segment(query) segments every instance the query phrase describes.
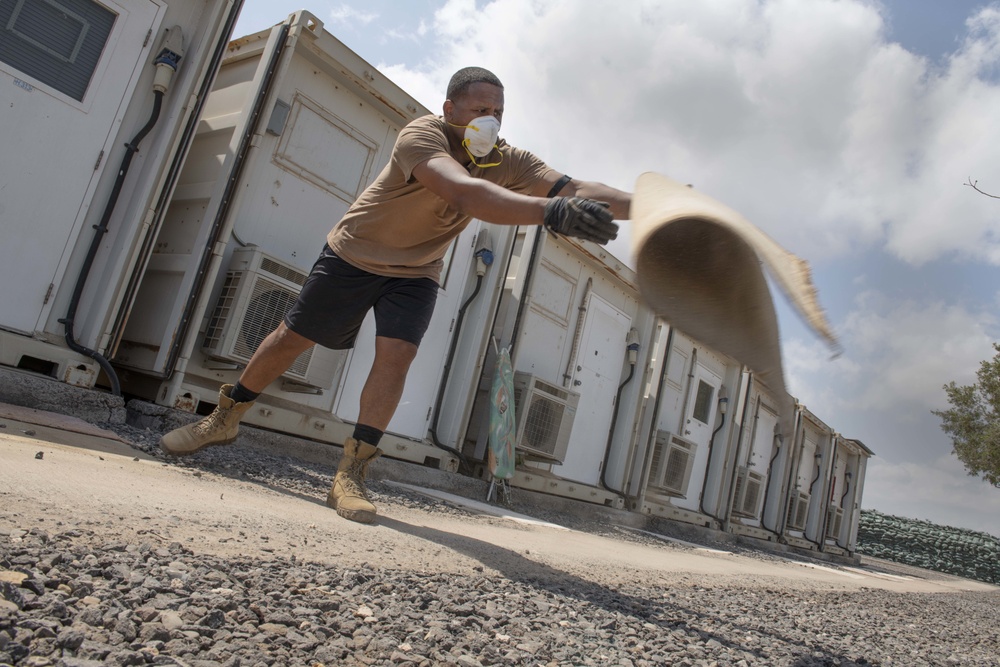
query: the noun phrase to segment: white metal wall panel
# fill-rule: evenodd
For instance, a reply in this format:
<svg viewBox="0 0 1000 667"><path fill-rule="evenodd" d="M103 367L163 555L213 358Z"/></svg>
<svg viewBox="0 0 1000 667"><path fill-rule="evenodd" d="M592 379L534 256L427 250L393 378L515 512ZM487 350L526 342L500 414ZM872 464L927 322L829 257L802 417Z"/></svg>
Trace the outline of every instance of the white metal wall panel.
<svg viewBox="0 0 1000 667"><path fill-rule="evenodd" d="M157 29L163 5L152 0L117 2L102 0L101 4L118 15L97 68L81 102L0 61L0 105L4 110L4 121L0 127L5 159L0 162L0 181L5 189L0 211L0 229L6 230L0 249L0 282L8 287L0 291L0 327L31 334L39 329L53 290L63 278L69 253L80 240L91 242L82 225L97 183L106 169L114 170L121 158L117 130L151 46L144 46L148 33Z"/></svg>
<svg viewBox="0 0 1000 667"><path fill-rule="evenodd" d="M588 299L586 318L583 327L575 371L569 389L581 393L570 442L564 463L553 467L553 472L562 477L594 485L599 483L605 450L612 417L614 399L621 374L625 351L626 339L631 323L630 317L593 292Z"/></svg>

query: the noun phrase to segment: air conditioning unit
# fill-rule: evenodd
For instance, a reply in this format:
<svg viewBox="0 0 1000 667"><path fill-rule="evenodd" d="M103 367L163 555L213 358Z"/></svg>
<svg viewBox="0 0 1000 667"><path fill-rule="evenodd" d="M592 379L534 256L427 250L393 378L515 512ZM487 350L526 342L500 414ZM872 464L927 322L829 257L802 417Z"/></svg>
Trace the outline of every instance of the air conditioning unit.
<svg viewBox="0 0 1000 667"><path fill-rule="evenodd" d="M733 495L733 513L739 515L752 518L757 518L761 501L763 494L764 476L741 466L738 470Z"/></svg>
<svg viewBox="0 0 1000 667"><path fill-rule="evenodd" d="M827 538L835 540L839 538L841 530L843 517L843 509L839 507L830 507L828 510L826 536Z"/></svg>
<svg viewBox="0 0 1000 667"><path fill-rule="evenodd" d="M203 341L203 350L209 357L239 364L246 364L264 338L276 328L296 299L308 275L297 268L267 255L255 246L234 250L226 277ZM346 355L343 351L314 346L298 356L283 377L308 386L330 389L342 370Z"/></svg>
<svg viewBox="0 0 1000 667"><path fill-rule="evenodd" d="M788 528L796 530L804 530L808 514L810 495L802 492L793 492L790 497L788 512L786 520L786 524Z"/></svg>
<svg viewBox="0 0 1000 667"><path fill-rule="evenodd" d="M515 416L517 422L516 449L525 453L527 458L562 464L564 460L579 400L579 394L545 381L529 373L514 372L514 385Z"/></svg>
<svg viewBox="0 0 1000 667"><path fill-rule="evenodd" d="M650 463L650 475L648 485L655 491L659 491L668 495L685 497L694 460L696 445L666 431L658 430Z"/></svg>

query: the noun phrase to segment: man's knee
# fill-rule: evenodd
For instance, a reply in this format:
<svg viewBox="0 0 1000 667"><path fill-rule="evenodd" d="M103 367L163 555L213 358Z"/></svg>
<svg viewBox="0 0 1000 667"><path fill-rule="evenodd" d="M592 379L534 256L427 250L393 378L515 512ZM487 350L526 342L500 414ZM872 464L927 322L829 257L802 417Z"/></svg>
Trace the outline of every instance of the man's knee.
<svg viewBox="0 0 1000 667"><path fill-rule="evenodd" d="M381 336L376 338L376 358L388 364L408 366L416 356L418 349L417 345L401 339L384 337Z"/></svg>
<svg viewBox="0 0 1000 667"><path fill-rule="evenodd" d="M277 328L268 336L268 343L276 349L283 351L302 351L313 345L313 342L288 328L282 321Z"/></svg>

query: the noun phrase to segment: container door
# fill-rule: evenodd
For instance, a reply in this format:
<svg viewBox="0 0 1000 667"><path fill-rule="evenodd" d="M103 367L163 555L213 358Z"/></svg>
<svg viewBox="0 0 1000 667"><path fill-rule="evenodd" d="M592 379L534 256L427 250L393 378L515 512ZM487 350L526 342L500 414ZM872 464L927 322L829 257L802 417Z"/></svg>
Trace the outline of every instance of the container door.
<svg viewBox="0 0 1000 667"><path fill-rule="evenodd" d="M627 336L631 321L628 316L600 297L592 293L590 297L571 389L579 393L580 397L571 437L564 463L553 467L553 472L562 477L594 485L598 484L612 419L615 399L625 357Z"/></svg>
<svg viewBox="0 0 1000 667"><path fill-rule="evenodd" d="M768 405L761 403L756 419L752 449L748 461L748 466L752 471L767 476L770 459L773 455L775 442L774 430L778 422L777 412Z"/></svg>
<svg viewBox="0 0 1000 667"><path fill-rule="evenodd" d="M35 332L76 243L90 243L90 227L82 228L99 176L121 159L123 147L117 139L121 120L148 52L147 37L157 27L159 6L151 1L129 2L127 7L108 0L23 0L0 3L0 100L4 122L0 131L4 158L0 163L0 227L5 231L0 252L0 310L0 327L27 333Z"/></svg>
<svg viewBox="0 0 1000 667"><path fill-rule="evenodd" d="M720 376L699 362L696 366L690 389L691 394L688 399L688 409L685 418L683 437L697 445L698 451L706 451L713 431L716 415L718 391L723 382Z"/></svg>

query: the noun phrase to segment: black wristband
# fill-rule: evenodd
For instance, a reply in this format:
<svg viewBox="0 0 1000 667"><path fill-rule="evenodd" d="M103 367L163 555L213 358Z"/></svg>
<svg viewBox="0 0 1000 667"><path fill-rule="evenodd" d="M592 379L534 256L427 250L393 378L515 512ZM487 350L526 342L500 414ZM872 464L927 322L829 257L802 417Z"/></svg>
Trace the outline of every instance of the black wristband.
<svg viewBox="0 0 1000 667"><path fill-rule="evenodd" d="M564 186L572 180L572 177L567 175L563 175L552 187L546 196L548 198L552 198L556 196L561 190Z"/></svg>

